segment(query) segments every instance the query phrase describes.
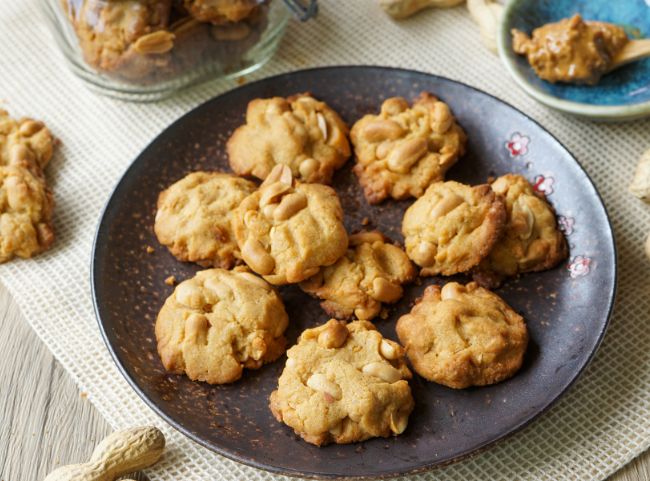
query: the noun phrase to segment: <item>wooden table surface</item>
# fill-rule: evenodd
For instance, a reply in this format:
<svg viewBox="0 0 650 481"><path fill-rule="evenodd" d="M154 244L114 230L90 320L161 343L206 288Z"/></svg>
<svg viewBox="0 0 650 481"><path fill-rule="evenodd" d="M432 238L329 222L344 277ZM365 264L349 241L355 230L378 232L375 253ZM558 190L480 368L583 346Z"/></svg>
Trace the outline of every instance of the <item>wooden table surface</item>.
<svg viewBox="0 0 650 481"><path fill-rule="evenodd" d="M42 481L48 472L60 465L86 461L95 444L111 431L106 422L78 390L71 379L31 329L4 287L0 283L0 481ZM611 477L609 481L650 481L650 450ZM141 476L134 479L147 479Z"/></svg>

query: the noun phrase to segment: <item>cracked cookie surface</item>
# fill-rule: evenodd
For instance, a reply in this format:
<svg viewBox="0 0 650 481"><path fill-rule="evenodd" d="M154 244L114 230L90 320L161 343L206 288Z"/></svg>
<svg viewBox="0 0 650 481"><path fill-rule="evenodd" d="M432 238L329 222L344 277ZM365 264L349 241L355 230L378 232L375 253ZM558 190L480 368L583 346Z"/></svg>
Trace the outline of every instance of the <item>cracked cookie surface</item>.
<svg viewBox="0 0 650 481"><path fill-rule="evenodd" d="M317 100L307 94L300 94L285 99L280 97L253 100L248 105L245 125L241 126L234 132L227 145L230 165L234 172L240 175L251 175L264 180L276 164L287 165L296 179L304 182L329 184L335 170L341 167L350 156L350 147L347 139L348 127L336 112L323 102Z"/></svg>
<svg viewBox="0 0 650 481"><path fill-rule="evenodd" d="M320 267L334 264L347 251L348 237L342 221L343 213L336 192L329 186L294 182L289 167L278 164L256 192L244 199L234 213L232 224L236 239L243 259L251 269L261 275L269 282L276 285L300 282L316 274Z"/></svg>
<svg viewBox="0 0 650 481"><path fill-rule="evenodd" d="M23 258L28 258L49 248L54 240L54 233L52 227L52 214L54 203L51 193L42 177L19 165L0 166L0 263L6 262L16 256Z"/></svg>
<svg viewBox="0 0 650 481"><path fill-rule="evenodd" d="M229 383L241 378L244 369L258 369L264 364L274 361L285 352L286 340L283 334L288 324L288 319L282 300L273 288L262 279L240 267L235 270L211 269L198 272L194 277L179 284L163 306L157 318L155 329L159 354L165 369L177 374L186 374L190 379L215 384Z"/></svg>
<svg viewBox="0 0 650 481"><path fill-rule="evenodd" d="M27 168L38 174L44 169L52 157L53 147L53 137L49 130L42 122L27 118L17 120L10 117L8 111L0 109L0 166L15 165Z"/></svg>
<svg viewBox="0 0 650 481"><path fill-rule="evenodd" d="M491 188L505 199L507 218L504 235L494 246L487 258L482 261L474 272L474 280L486 287L497 287L505 277L512 277L521 273L542 271L552 268L568 256L568 248L564 235L558 228L554 210L542 194L537 194L529 182L521 175L507 174L495 180Z"/></svg>
<svg viewBox="0 0 650 481"><path fill-rule="evenodd" d="M202 22L208 22L219 25L234 22L240 22L253 14L256 8L261 2L258 0L183 0L183 4L191 16Z"/></svg>
<svg viewBox="0 0 650 481"><path fill-rule="evenodd" d="M493 384L511 377L521 367L528 340L527 329L523 318L519 315L498 296L472 282L465 286L452 282L442 287L435 285L429 286L410 312L399 319L396 328L400 340L406 349L407 355L415 371L426 379L456 389Z"/></svg>
<svg viewBox="0 0 650 481"><path fill-rule="evenodd" d="M357 321L348 324L332 319L325 324L303 332L298 341L287 353L287 362L278 382L278 389L270 395L270 408L277 419L290 427L307 442L318 445L351 443L375 437L385 437L401 434L406 428L414 403L407 380L411 378L411 373L406 365L403 348L399 344L383 338L371 322Z"/></svg>
<svg viewBox="0 0 650 481"><path fill-rule="evenodd" d="M416 274L415 268L401 248L389 243L380 232L374 231L351 235L349 239L349 249L335 264L320 269L318 273L300 284L302 290L323 300L321 305L328 315L341 319L348 319L354 316L359 319L370 320L379 314L383 303L395 303L403 296L402 284L412 281Z"/></svg>
<svg viewBox="0 0 650 481"><path fill-rule="evenodd" d="M503 232L506 218L506 211L504 201L494 193L489 185L468 186L454 181L433 183L423 195L408 208L403 218L402 229L405 240L406 253L421 269L421 275L450 275L468 271L486 257Z"/></svg>
<svg viewBox="0 0 650 481"><path fill-rule="evenodd" d="M379 115L367 115L355 123L350 134L357 160L354 170L364 191L365 196L370 204L376 204L389 197L399 200L422 196L428 186L443 179L446 172L465 151L466 135L455 119L447 104L428 93L423 92L410 107L402 97L388 98L382 105Z"/></svg>
<svg viewBox="0 0 650 481"><path fill-rule="evenodd" d="M257 189L254 183L230 174L215 172L194 172L181 179L160 194L154 229L159 242L168 247L171 253L181 261L195 262L205 267L219 267L230 269L241 257L231 226L231 222L234 211L245 198Z"/></svg>
<svg viewBox="0 0 650 481"><path fill-rule="evenodd" d="M68 15L75 29L84 58L88 64L100 70L111 73L126 79L141 79L169 67L171 58L169 52L173 47L174 35L166 30L169 22L171 7L171 0L127 0L115 1L95 0L63 0L67 8Z"/></svg>

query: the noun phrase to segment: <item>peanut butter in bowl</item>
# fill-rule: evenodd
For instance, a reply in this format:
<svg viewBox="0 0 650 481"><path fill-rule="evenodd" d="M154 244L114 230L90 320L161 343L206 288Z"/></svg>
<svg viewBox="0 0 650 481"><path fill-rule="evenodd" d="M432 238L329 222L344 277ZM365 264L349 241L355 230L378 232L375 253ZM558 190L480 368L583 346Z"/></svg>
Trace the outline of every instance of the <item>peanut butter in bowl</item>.
<svg viewBox="0 0 650 481"><path fill-rule="evenodd" d="M516 29L511 30L513 50L518 54L526 56L529 63L539 77L551 83L561 82L593 85L597 84L602 76L609 71L616 56L629 41L625 32L621 27L609 23L594 21L585 21L577 14L572 17L544 25L534 30L531 37Z"/></svg>

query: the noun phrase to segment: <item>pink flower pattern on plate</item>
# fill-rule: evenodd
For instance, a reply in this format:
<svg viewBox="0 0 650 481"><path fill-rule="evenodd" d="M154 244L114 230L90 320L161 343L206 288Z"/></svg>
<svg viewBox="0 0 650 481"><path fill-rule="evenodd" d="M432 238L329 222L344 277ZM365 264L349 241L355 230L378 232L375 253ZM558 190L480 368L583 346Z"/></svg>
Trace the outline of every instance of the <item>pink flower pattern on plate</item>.
<svg viewBox="0 0 650 481"><path fill-rule="evenodd" d="M590 272L591 265L592 259L585 256L579 255L572 258L569 263L567 267L569 271L571 278L577 278L585 276Z"/></svg>
<svg viewBox="0 0 650 481"><path fill-rule="evenodd" d="M560 230L567 236L571 235L573 233L574 229L575 222L575 218L561 215L558 218L558 225Z"/></svg>
<svg viewBox="0 0 650 481"><path fill-rule="evenodd" d="M518 132L516 132L512 135L510 140L505 142L505 146L509 153L512 158L525 155L528 151L528 146L530 142L530 138L529 137Z"/></svg>
<svg viewBox="0 0 650 481"><path fill-rule="evenodd" d="M541 175L538 175L534 178L533 187L536 192L541 193L547 196L552 194L555 191L553 186L555 181L553 177Z"/></svg>

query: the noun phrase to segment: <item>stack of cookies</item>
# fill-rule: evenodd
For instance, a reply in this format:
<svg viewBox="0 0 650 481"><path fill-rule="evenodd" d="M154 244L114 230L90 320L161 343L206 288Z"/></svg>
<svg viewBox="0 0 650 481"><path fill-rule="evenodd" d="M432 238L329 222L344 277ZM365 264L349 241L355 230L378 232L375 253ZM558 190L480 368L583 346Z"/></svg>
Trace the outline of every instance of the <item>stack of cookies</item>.
<svg viewBox="0 0 650 481"><path fill-rule="evenodd" d="M44 170L52 156L54 142L51 133L42 122L27 118L16 120L10 117L7 111L0 109L0 263L6 262L14 257L29 258L49 248L54 240L54 232L52 226L52 216L54 204L52 194L45 180Z"/></svg>
<svg viewBox="0 0 650 481"><path fill-rule="evenodd" d="M225 73L238 68L242 57L259 39L267 24L268 0L134 0L124 1L102 0L61 0L64 10L74 29L85 61L92 67L102 73L124 81L145 84L168 79L204 62L218 62Z"/></svg>
<svg viewBox="0 0 650 481"><path fill-rule="evenodd" d="M507 174L487 184L472 186L444 179L446 171L465 153L466 136L446 103L425 92L410 105L404 98L386 99L377 115L366 115L350 129L332 108L308 94L253 100L248 105L245 124L234 131L227 145L230 166L237 175L218 172L193 172L160 194L154 229L159 240L176 258L210 268L179 284L161 309L155 326L159 353L166 370L210 383L230 383L242 377L244 368L256 369L279 358L286 350L284 333L289 321L276 286L296 284L305 292L321 300L321 306L332 319L321 326L305 330L287 353L287 362L269 402L272 413L306 441L318 445L355 442L378 436L400 435L406 428L414 403L408 381L412 376L406 360L422 378L456 389L493 384L511 377L521 367L529 338L525 320L489 289L519 274L552 268L568 256L566 241L558 229L553 209L521 175ZM354 171L369 203L416 198L403 216L404 249L377 230L348 234L343 223L344 214L335 189L327 185L353 153L357 156ZM385 305L400 301L406 285L419 276L423 277L467 274L475 280L465 285L454 282L427 287L422 298L397 322L396 331L402 345L383 337L370 321L386 313ZM257 177L260 185L238 176Z"/></svg>

